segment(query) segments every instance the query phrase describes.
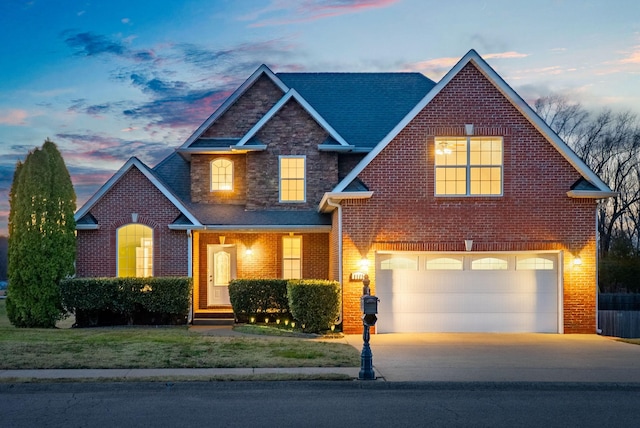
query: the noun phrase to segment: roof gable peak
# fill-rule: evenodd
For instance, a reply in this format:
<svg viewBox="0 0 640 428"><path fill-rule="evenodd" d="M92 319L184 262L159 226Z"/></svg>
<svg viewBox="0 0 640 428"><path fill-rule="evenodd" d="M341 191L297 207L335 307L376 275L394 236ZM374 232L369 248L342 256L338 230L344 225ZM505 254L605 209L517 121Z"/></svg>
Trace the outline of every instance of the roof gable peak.
<svg viewBox="0 0 640 428"><path fill-rule="evenodd" d="M385 138L381 140L371 152L334 188L333 192L342 192L387 145L451 82L467 64L472 63L526 119L530 122L581 175L595 186L604 198L611 196L611 190L571 149L502 78L475 50L471 49L461 58L431 90L389 133Z"/></svg>
<svg viewBox="0 0 640 428"><path fill-rule="evenodd" d="M239 141L236 146L243 146L271 119L292 99L298 102L307 113L333 138L342 146L349 147L349 145L344 139L295 89L290 89L285 94Z"/></svg>
<svg viewBox="0 0 640 428"><path fill-rule="evenodd" d="M76 212L75 217L76 221L88 214L95 204L99 202L106 193L116 184L134 167L138 170L183 214L195 225L200 225L200 223L186 207L156 175L152 170L135 156L129 159L81 208Z"/></svg>
<svg viewBox="0 0 640 428"><path fill-rule="evenodd" d="M194 142L220 117L245 93L249 90L258 79L264 75L268 78L285 94L289 89L276 75L269 67L263 64L256 69L248 79L244 81L242 85L235 90L233 94L226 99L214 112L210 117L201 124L198 128L178 149L178 150L187 148Z"/></svg>

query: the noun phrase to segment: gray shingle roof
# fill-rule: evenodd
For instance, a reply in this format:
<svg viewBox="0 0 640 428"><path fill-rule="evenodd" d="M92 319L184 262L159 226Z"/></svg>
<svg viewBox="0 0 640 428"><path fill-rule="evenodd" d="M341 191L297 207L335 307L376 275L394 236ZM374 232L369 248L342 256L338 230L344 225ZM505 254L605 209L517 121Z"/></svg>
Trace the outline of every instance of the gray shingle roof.
<svg viewBox="0 0 640 428"><path fill-rule="evenodd" d="M200 204L193 203L188 205L190 210L202 224L209 226L244 226L267 227L298 227L331 226L331 215L323 214L315 210L304 211L292 210L267 210L253 211L245 210L244 206L240 205L218 204Z"/></svg>
<svg viewBox="0 0 640 428"><path fill-rule="evenodd" d="M236 138L233 139L229 138L224 139L222 138L206 138L200 137L189 146L191 148L227 148L231 146L236 145L240 139Z"/></svg>
<svg viewBox="0 0 640 428"><path fill-rule="evenodd" d="M293 88L350 144L360 148L372 148L435 86L434 82L419 73L277 73L277 77L281 79L288 87Z"/></svg>
<svg viewBox="0 0 640 428"><path fill-rule="evenodd" d="M155 175L164 182L169 189L179 198L184 202L190 201L190 164L181 156L175 152L168 156L152 169Z"/></svg>

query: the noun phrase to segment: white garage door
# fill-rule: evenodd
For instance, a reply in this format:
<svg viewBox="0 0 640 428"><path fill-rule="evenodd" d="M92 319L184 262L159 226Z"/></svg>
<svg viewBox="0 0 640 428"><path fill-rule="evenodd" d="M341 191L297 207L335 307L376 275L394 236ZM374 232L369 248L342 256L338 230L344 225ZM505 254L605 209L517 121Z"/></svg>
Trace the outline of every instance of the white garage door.
<svg viewBox="0 0 640 428"><path fill-rule="evenodd" d="M377 331L381 333L393 332L559 332L560 289L558 282L558 253L526 254L452 254L394 253L390 254L376 254L376 295L380 298Z"/></svg>

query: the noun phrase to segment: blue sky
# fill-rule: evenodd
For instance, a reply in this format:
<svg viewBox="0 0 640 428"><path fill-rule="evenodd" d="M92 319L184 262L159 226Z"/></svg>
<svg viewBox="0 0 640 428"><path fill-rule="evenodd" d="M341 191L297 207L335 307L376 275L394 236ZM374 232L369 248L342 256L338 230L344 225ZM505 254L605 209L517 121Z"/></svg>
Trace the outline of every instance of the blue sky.
<svg viewBox="0 0 640 428"><path fill-rule="evenodd" d="M470 49L475 49L528 102L545 95L562 94L588 108L640 111L640 4L635 0L452 0L448 2L427 0L150 0L31 0L5 0L0 3L0 227L0 234L7 234L8 195L16 162L48 138L57 143L71 174L80 206L130 157L135 155L152 167L186 139L242 81L264 62L274 71L418 71L437 81Z"/></svg>

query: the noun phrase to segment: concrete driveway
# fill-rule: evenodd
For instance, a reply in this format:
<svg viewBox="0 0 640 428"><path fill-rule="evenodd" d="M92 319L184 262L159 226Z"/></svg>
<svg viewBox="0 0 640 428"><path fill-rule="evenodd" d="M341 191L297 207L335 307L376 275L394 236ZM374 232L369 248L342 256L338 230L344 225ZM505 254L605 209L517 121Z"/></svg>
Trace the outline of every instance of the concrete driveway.
<svg viewBox="0 0 640 428"><path fill-rule="evenodd" d="M640 383L640 346L619 342L612 338L595 335L515 334L439 333L435 334L373 334L370 341L376 375L388 381L514 382L605 382ZM346 335L347 342L361 351L363 342L361 335Z"/></svg>

